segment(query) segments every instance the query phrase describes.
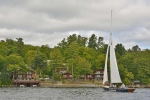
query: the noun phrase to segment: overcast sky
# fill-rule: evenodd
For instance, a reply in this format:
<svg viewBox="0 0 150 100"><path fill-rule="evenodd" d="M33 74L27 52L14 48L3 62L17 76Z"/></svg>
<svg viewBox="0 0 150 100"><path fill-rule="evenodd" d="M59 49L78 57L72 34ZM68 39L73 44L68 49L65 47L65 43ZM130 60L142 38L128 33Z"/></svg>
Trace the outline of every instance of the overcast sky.
<svg viewBox="0 0 150 100"><path fill-rule="evenodd" d="M109 38L111 21L111 10L113 10L113 36L115 44L122 43L127 49L132 47L136 45L143 49L150 48L150 0L0 0L0 40L4 40L7 38L15 39L20 37L21 39L22 37L25 44L37 45L39 46L48 44L51 48L55 46L64 38L68 38L67 37L72 34L80 34L81 36L88 37L92 34L96 34L98 38L99 36L104 37L104 42L107 43Z"/></svg>

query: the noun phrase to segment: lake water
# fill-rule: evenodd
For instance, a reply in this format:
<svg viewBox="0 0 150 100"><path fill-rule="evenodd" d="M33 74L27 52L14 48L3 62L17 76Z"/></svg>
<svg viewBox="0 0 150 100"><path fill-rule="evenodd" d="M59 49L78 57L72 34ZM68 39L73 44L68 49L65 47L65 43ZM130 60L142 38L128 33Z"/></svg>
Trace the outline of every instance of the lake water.
<svg viewBox="0 0 150 100"><path fill-rule="evenodd" d="M135 89L137 90L133 93L128 93L110 92L105 92L101 89L103 88L0 88L0 100L150 100L150 89L146 88L142 89Z"/></svg>

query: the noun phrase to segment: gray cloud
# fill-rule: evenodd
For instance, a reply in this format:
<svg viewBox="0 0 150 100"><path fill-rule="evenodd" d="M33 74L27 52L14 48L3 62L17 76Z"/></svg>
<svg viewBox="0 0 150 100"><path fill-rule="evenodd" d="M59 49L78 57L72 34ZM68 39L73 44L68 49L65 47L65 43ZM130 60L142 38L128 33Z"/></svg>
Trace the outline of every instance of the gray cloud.
<svg viewBox="0 0 150 100"><path fill-rule="evenodd" d="M22 37L25 43L36 45L48 44L51 47L55 46L59 42L64 38L68 37L72 33L80 34L83 36L90 36L93 32L98 36L103 36L106 44L108 42L110 27L110 11L113 10L113 27L114 37L115 43L122 43L126 48L130 48L135 45L139 45L142 48L150 48L149 40L150 38L149 34L150 22L149 23L150 17L150 2L147 0L129 0L131 1L123 0L112 0L114 1L108 0L69 0L26 0L22 1L18 0L0 0L0 33L1 39L5 39L6 37L13 38Z"/></svg>

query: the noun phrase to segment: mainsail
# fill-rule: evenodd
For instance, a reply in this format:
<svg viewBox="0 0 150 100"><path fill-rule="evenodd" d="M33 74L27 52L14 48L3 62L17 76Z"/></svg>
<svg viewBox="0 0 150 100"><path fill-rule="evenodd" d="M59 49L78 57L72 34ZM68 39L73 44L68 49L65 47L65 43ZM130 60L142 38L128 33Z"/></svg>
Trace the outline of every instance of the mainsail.
<svg viewBox="0 0 150 100"><path fill-rule="evenodd" d="M113 43L112 34L110 36L110 41L111 41L109 45L110 45L110 75L111 83L122 83L118 69L118 66L117 65L115 52Z"/></svg>

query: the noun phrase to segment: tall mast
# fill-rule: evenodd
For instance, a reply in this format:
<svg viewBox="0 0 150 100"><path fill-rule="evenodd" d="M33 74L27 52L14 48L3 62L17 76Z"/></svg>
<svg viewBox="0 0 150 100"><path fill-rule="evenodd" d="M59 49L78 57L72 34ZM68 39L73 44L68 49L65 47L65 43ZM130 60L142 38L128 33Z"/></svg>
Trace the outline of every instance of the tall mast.
<svg viewBox="0 0 150 100"><path fill-rule="evenodd" d="M111 30L110 35L112 35L112 11L114 10L111 10Z"/></svg>

